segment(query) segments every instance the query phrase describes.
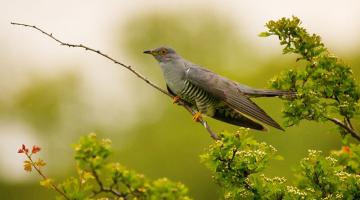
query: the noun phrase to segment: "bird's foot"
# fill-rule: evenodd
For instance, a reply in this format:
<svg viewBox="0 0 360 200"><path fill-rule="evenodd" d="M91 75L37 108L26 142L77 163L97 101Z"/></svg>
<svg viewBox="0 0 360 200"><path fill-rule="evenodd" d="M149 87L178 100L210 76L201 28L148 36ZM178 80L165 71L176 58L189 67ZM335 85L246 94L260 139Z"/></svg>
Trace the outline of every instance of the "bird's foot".
<svg viewBox="0 0 360 200"><path fill-rule="evenodd" d="M193 116L193 118L192 118L195 122L199 122L202 118L202 116L201 112L196 112Z"/></svg>
<svg viewBox="0 0 360 200"><path fill-rule="evenodd" d="M180 99L181 99L180 96L174 96L173 99L173 104L179 103Z"/></svg>

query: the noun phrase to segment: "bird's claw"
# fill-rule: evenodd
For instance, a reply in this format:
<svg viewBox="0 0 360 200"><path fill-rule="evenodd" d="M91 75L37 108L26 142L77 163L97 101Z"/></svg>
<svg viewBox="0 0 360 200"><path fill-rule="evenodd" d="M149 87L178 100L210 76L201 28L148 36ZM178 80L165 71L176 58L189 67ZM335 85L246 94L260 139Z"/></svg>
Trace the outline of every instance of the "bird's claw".
<svg viewBox="0 0 360 200"><path fill-rule="evenodd" d="M199 122L202 118L202 116L201 112L196 112L193 116L193 118L192 118L195 122Z"/></svg>
<svg viewBox="0 0 360 200"><path fill-rule="evenodd" d="M182 99L178 96L174 96L173 99L173 104L179 103L179 100Z"/></svg>

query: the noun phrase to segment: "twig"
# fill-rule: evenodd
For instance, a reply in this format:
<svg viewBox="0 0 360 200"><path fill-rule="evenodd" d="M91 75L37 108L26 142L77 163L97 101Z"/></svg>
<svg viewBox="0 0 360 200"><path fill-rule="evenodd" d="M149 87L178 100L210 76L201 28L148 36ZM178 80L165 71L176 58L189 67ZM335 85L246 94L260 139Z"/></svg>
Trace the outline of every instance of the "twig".
<svg viewBox="0 0 360 200"><path fill-rule="evenodd" d="M343 128L348 132L356 139L359 141L360 141L360 134L355 130L340 120L336 118L325 117L327 118L325 119L329 119L328 120Z"/></svg>
<svg viewBox="0 0 360 200"><path fill-rule="evenodd" d="M115 59L105 54L100 51L82 44L73 44L64 42L55 37L54 37L52 33L48 33L34 25L30 25L21 23L11 22L12 25L15 25L27 27L35 29L39 31L62 45L65 46L77 48L82 48L86 50L88 50L100 55L110 60L116 64L120 65L130 71L139 78L155 89L168 96L171 98L175 97L149 80L130 66L118 61ZM215 132L213 132L205 120L201 119L200 118L198 122L202 124L214 140L219 140L219 139ZM185 102L179 99L178 103L182 106L189 112L193 115L195 114L195 111Z"/></svg>
<svg viewBox="0 0 360 200"><path fill-rule="evenodd" d="M43 179L44 180L48 180L48 179L44 173L43 175L43 173L36 165L34 161L33 161L31 156L32 154L29 155L29 154L25 152L25 154L29 160L31 164L33 167L37 172ZM51 181L50 184L52 188L67 200L70 200L70 198Z"/></svg>
<svg viewBox="0 0 360 200"><path fill-rule="evenodd" d="M99 190L98 191L94 191L94 196L95 196L100 193L104 192L111 193L116 196L119 197L123 197L121 198L127 199L126 194L123 194L118 191L117 191L112 188L107 188L105 187L100 179L100 178L95 169L92 168L92 173L95 178L96 181L99 187Z"/></svg>
<svg viewBox="0 0 360 200"><path fill-rule="evenodd" d="M345 120L347 125L348 126L352 129L354 129L352 124L350 120L350 118L346 117L345 116Z"/></svg>

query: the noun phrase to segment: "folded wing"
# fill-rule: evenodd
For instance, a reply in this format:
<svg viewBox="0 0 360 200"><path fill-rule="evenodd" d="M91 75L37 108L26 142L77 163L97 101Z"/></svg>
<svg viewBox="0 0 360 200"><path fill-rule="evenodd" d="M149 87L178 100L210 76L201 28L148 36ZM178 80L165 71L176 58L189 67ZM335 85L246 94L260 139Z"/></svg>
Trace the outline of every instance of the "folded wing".
<svg viewBox="0 0 360 200"><path fill-rule="evenodd" d="M266 124L281 130L285 130L269 116L264 111L248 98L248 97L245 93L241 91L239 84L219 75L212 72L206 69L196 66L187 66L188 68L186 72L186 79L193 84L203 89L215 97L225 102L230 107L243 114L247 116L255 119Z"/></svg>

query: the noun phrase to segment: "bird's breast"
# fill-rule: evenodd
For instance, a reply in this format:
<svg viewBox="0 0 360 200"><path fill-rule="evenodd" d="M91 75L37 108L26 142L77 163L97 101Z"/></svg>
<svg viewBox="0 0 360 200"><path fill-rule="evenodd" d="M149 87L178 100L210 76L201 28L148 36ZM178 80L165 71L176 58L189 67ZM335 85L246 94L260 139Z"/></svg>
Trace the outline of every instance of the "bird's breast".
<svg viewBox="0 0 360 200"><path fill-rule="evenodd" d="M163 74L167 85L171 90L173 92L177 95L180 95L181 91L184 89L185 85L185 74L183 69L177 67L170 64L163 64L162 67Z"/></svg>

